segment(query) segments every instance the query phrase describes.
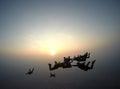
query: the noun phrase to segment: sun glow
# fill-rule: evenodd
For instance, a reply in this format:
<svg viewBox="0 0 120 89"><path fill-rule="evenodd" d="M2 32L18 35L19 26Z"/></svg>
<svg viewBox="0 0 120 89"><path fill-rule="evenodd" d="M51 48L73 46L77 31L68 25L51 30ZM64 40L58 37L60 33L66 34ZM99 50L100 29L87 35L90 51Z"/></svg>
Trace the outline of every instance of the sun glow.
<svg viewBox="0 0 120 89"><path fill-rule="evenodd" d="M42 38L37 35L34 35L34 34L27 37L27 42L25 46L24 52L27 53L29 53L31 56L31 54L44 55L49 55L53 56L57 54L58 55L62 54L75 50L79 48L79 42L75 40L75 38L70 35L66 34L58 33L60 34L55 34L49 35L49 33L46 37L46 35L42 37ZM83 48L82 45L81 48Z"/></svg>
<svg viewBox="0 0 120 89"><path fill-rule="evenodd" d="M56 54L55 50L51 49L53 50L50 50L50 53L52 56Z"/></svg>

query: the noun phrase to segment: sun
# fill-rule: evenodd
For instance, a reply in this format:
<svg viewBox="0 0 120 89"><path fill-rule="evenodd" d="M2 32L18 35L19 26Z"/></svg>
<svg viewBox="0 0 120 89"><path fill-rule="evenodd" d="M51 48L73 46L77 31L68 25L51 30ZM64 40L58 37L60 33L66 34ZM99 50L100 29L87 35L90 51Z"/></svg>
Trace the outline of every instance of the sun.
<svg viewBox="0 0 120 89"><path fill-rule="evenodd" d="M55 50L51 49L53 50L50 50L50 53L52 56L56 54Z"/></svg>

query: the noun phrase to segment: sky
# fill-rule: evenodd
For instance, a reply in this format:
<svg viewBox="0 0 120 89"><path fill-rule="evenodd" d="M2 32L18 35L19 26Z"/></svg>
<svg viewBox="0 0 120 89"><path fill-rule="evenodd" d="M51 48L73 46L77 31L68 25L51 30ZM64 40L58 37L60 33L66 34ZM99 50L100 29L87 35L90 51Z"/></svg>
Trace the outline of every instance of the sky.
<svg viewBox="0 0 120 89"><path fill-rule="evenodd" d="M0 89L120 89L120 55L120 22L120 0L0 0L0 84ZM49 71L48 63L54 65L54 61L63 62L63 57L68 57L69 55L72 59L75 56L84 54L86 51L90 53L90 58L86 62L90 61L90 65L93 60L96 60L93 69L86 71L81 70L81 69L76 67L68 68L59 68L54 71ZM32 75L26 75L29 69L34 68L35 69ZM56 78L49 78L49 74L52 72L56 74ZM75 61L70 64L73 65L78 62Z"/></svg>
<svg viewBox="0 0 120 89"><path fill-rule="evenodd" d="M103 49L108 46L112 44L118 44L119 33L120 27L119 22L120 24L120 1L118 0L29 0L31 1L25 0L24 1L18 0L10 0L12 1L1 0L0 3L0 53L4 54L31 55L52 55L57 54L55 55L66 54L74 54L81 51L86 51Z"/></svg>

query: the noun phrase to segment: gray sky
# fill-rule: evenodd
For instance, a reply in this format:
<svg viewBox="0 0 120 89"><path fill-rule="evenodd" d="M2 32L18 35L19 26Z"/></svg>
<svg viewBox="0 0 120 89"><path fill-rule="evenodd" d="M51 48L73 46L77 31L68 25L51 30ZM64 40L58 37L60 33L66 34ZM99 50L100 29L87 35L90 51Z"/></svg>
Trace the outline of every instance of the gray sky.
<svg viewBox="0 0 120 89"><path fill-rule="evenodd" d="M33 54L49 54L50 51L53 50L57 53L64 53L69 51L76 52L80 50L98 49L103 48L108 45L114 43L114 42L119 35L120 25L119 27L120 19L120 1L118 0L47 0L49 1L43 0L39 0L41 1L35 0L28 1L14 0L8 1L4 0L6 1L0 1L0 46L1 52L5 53L22 54L20 53L26 54L24 53Z"/></svg>

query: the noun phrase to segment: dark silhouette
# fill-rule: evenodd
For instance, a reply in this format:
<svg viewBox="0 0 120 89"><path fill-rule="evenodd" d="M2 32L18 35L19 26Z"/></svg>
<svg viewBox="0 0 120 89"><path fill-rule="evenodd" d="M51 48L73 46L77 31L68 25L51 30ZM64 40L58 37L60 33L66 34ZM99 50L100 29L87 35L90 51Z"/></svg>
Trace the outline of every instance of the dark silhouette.
<svg viewBox="0 0 120 89"><path fill-rule="evenodd" d="M56 77L55 73L50 73L50 77L49 75L50 79L52 77Z"/></svg>
<svg viewBox="0 0 120 89"><path fill-rule="evenodd" d="M83 55L79 55L76 57L75 55L74 58L70 58L70 56L66 57L65 56L63 62L59 62L55 61L53 67L52 64L49 63L48 66L49 66L49 70L51 71L55 70L59 68L64 68L62 69L67 68L78 67L80 69L86 71L93 69L94 64L96 60L92 61L90 61L86 62L86 59L89 58L90 58L90 53L87 52ZM56 76L55 73L50 73L50 77L55 77ZM74 65L71 64L73 63L71 62L76 61L78 62Z"/></svg>
<svg viewBox="0 0 120 89"><path fill-rule="evenodd" d="M92 60L91 66L89 66L90 62L90 61L86 63L88 64L85 65L86 62L80 62L82 63L78 62L75 64L77 65L71 65L79 68L82 70L86 71L90 69L93 69L94 64L96 60L94 60L93 62Z"/></svg>
<svg viewBox="0 0 120 89"><path fill-rule="evenodd" d="M49 63L48 66L49 64L49 70L53 70L58 69L61 65L60 61L58 64L55 60L54 65L52 68L52 64Z"/></svg>
<svg viewBox="0 0 120 89"><path fill-rule="evenodd" d="M33 73L34 69L33 67L33 69L29 69L29 71L25 74L27 75L31 75Z"/></svg>
<svg viewBox="0 0 120 89"><path fill-rule="evenodd" d="M54 65L52 68L52 64L49 63L48 66L49 64L49 68L50 72L52 70L58 69L59 66Z"/></svg>
<svg viewBox="0 0 120 89"><path fill-rule="evenodd" d="M86 61L87 58L90 58L90 53L86 52L84 55L80 55L76 56L78 57L74 56L73 60L80 62L81 61Z"/></svg>
<svg viewBox="0 0 120 89"><path fill-rule="evenodd" d="M64 57L64 63L67 64L74 62L73 61L70 57L69 55L68 58Z"/></svg>
<svg viewBox="0 0 120 89"><path fill-rule="evenodd" d="M49 64L49 70L51 71L57 69L61 67L62 68L71 68L72 66L70 62L65 62L59 63L61 62L57 63L55 60L55 63L53 67L52 68L52 64L49 63L48 66Z"/></svg>

